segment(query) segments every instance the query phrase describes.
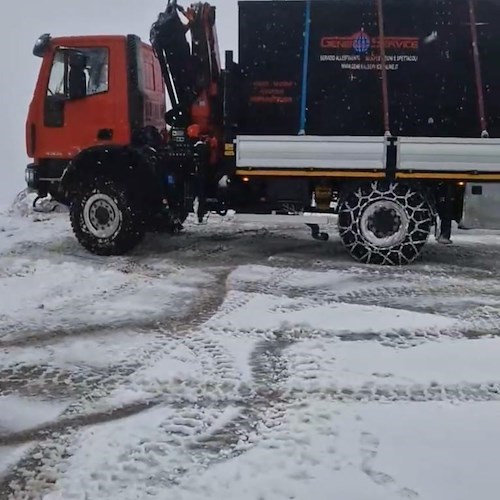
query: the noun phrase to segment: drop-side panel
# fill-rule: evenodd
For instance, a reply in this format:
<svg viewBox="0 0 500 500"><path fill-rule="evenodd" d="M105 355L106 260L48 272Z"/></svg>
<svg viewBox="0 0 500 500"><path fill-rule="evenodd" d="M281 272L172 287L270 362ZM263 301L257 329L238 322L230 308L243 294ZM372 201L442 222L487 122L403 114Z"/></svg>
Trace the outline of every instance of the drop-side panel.
<svg viewBox="0 0 500 500"><path fill-rule="evenodd" d="M463 172L500 173L500 139L488 139L466 138L460 139L420 138L398 138L398 156L397 171L449 172Z"/></svg>
<svg viewBox="0 0 500 500"><path fill-rule="evenodd" d="M305 136L301 137L291 136L270 137L266 136L238 136L237 141L237 155L236 164L237 168L309 169L354 170L383 170L385 166L385 137L319 137Z"/></svg>

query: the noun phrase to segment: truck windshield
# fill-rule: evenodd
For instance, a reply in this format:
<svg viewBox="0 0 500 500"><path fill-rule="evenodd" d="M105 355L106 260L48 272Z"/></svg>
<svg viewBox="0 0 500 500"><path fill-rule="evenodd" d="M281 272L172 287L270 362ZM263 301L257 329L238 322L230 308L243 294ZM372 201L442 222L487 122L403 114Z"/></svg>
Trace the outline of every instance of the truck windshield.
<svg viewBox="0 0 500 500"><path fill-rule="evenodd" d="M77 82L79 88L78 95L80 97L89 96L109 91L109 72L108 68L109 60L108 48L94 48L90 49L82 48L76 48L71 50L63 49L57 50L54 56L49 82L47 90L47 95L58 95L65 96L69 95L70 81Z"/></svg>

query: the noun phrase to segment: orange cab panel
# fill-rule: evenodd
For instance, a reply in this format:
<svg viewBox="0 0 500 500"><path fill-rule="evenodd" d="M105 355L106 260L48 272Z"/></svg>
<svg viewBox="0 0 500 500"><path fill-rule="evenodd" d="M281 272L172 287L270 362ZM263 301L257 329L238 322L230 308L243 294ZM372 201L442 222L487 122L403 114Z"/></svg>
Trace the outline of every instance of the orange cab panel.
<svg viewBox="0 0 500 500"><path fill-rule="evenodd" d="M144 126L153 126L160 130L165 128L166 101L164 83L160 65L150 45L142 43L140 51L142 64L142 93L144 97Z"/></svg>
<svg viewBox="0 0 500 500"><path fill-rule="evenodd" d="M33 150L30 156L41 159L70 159L84 149L101 144L129 144L131 131L128 111L127 58L125 37L74 37L66 39L54 39L51 50L45 55L32 107L31 133L36 134L36 139L30 141Z"/></svg>

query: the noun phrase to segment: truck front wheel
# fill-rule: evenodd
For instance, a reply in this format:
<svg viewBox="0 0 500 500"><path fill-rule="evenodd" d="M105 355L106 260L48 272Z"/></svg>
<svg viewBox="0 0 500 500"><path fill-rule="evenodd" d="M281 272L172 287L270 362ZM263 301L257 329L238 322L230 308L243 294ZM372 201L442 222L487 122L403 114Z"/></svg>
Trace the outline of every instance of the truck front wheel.
<svg viewBox="0 0 500 500"><path fill-rule="evenodd" d="M140 242L144 234L139 211L128 194L127 189L111 180L88 182L81 185L71 204L70 217L74 234L82 246L91 252L98 255L121 255L129 251Z"/></svg>
<svg viewBox="0 0 500 500"><path fill-rule="evenodd" d="M376 181L360 185L344 195L339 206L338 226L341 239L353 258L364 263L388 265L402 265L411 263L419 256L429 236L432 224L431 209L424 195L419 189L409 185L396 182Z"/></svg>

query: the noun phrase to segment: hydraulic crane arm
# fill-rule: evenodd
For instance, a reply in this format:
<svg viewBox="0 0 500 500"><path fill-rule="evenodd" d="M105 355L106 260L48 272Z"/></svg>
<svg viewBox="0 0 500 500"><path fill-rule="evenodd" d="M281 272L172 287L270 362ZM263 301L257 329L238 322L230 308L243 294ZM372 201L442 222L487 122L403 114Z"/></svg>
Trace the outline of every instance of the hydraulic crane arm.
<svg viewBox="0 0 500 500"><path fill-rule="evenodd" d="M215 25L215 8L207 3L196 3L185 9L177 4L177 0L169 0L165 11L161 13L151 29L150 40L157 57L160 63L172 108L167 114L167 123L181 127L186 127L192 124L199 125L202 133L208 133L216 125L214 116L218 93L218 84L221 70L217 37ZM187 38L190 33L190 42Z"/></svg>

